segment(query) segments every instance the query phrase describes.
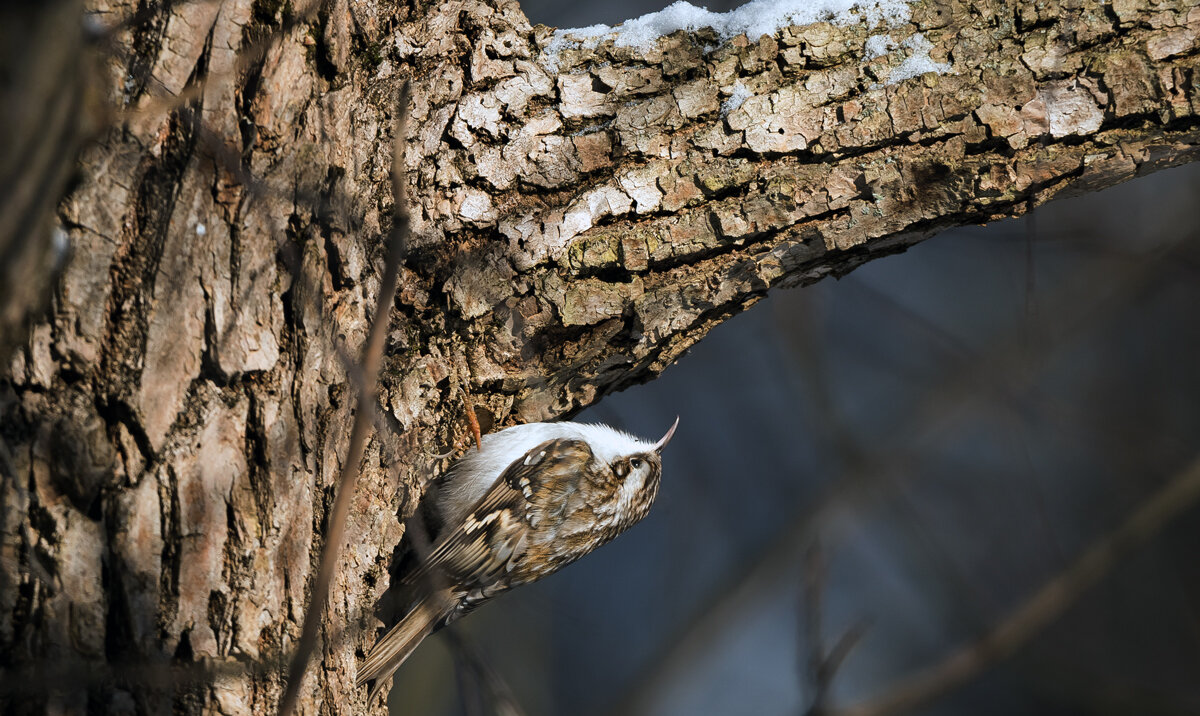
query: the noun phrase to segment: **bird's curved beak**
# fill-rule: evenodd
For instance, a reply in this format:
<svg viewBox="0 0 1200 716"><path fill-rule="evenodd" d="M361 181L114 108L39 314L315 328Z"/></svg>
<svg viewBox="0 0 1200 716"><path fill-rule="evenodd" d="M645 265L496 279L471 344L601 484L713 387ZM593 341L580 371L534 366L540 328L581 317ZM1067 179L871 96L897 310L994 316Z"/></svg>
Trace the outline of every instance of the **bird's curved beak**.
<svg viewBox="0 0 1200 716"><path fill-rule="evenodd" d="M656 453L661 453L662 449L666 446L673 436L679 423L679 417L677 416L673 424L663 437L655 444L653 448Z"/></svg>

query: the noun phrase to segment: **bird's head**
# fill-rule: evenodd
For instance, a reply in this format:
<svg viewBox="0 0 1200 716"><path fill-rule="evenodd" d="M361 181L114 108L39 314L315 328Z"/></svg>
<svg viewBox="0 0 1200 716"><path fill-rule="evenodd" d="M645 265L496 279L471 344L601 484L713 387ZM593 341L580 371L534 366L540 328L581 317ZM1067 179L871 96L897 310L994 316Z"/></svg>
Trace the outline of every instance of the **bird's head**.
<svg viewBox="0 0 1200 716"><path fill-rule="evenodd" d="M593 436L589 442L599 466L598 477L603 480L610 481L606 492L608 507L616 515L619 532L642 519L648 512L657 494L662 470L661 453L673 436L679 421L678 417L661 439L654 443L649 443L609 428L609 433Z"/></svg>

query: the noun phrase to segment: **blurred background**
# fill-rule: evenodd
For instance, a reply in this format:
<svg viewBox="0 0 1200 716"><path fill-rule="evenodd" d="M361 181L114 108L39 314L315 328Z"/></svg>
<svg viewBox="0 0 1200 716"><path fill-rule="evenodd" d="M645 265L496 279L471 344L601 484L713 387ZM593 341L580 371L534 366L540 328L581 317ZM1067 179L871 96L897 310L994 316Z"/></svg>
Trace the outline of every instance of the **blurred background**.
<svg viewBox="0 0 1200 716"><path fill-rule="evenodd" d="M1027 217L944 233L900 255L873 261L842 279L779 292L715 330L658 381L611 396L579 416L657 439L678 413L682 426L665 455L662 490L651 516L617 541L542 582L521 588L480 609L458 627L483 657L474 665L442 635L429 640L398 673L390 700L394 715L490 713L505 692L528 715L818 714L878 699L959 651L969 665L962 688L934 676L917 714L1200 714L1200 510L1188 509L1177 520L1149 519L1147 543L1095 566L1095 586L1069 569L1090 546L1107 544L1144 500L1188 469L1200 449L1200 165L1190 165L1042 208ZM522 0L530 20L560 27L619 22L663 6L632 2L562 3ZM1050 621L1010 619L1056 577L1065 588L1048 596Z"/></svg>

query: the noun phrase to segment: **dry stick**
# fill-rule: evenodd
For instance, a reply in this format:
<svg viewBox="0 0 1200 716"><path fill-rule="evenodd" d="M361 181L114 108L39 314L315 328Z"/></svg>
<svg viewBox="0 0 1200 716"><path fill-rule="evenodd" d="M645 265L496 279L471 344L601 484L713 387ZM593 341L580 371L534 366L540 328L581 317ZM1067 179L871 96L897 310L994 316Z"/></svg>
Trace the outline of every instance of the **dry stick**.
<svg viewBox="0 0 1200 716"><path fill-rule="evenodd" d="M1145 501L1113 532L1097 541L1069 567L1047 583L1022 606L976 642L953 653L942 662L912 676L878 699L836 711L837 716L897 716L924 705L969 681L987 668L1011 655L1056 619L1085 592L1092 587L1119 561L1135 548L1145 543L1200 500L1200 457Z"/></svg>
<svg viewBox="0 0 1200 716"><path fill-rule="evenodd" d="M363 360L364 386L360 391L347 455L342 467L327 537L322 552L318 574L314 583L298 646L289 670L288 684L279 711L280 716L289 716L294 709L308 661L315 646L318 627L326 602L343 536L345 523L354 492L368 434L374 422L375 392L384 339L391 314L409 226L404 183L402 147L406 132L406 123L409 101L409 86L407 82L401 87L393 145L392 178L394 208L386 264L376 308L364 349Z"/></svg>
<svg viewBox="0 0 1200 716"><path fill-rule="evenodd" d="M460 384L459 388L463 402L470 431L478 450L482 451L480 425L470 397Z"/></svg>

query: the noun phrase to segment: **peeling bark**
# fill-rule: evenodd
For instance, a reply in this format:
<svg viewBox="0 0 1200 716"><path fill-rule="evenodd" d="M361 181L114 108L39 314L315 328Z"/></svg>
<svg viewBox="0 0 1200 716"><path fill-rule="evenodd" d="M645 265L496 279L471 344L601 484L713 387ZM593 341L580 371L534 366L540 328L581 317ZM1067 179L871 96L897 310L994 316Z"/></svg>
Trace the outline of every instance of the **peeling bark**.
<svg viewBox="0 0 1200 716"><path fill-rule="evenodd" d="M425 483L444 465L432 456L464 442L463 389L501 425L566 416L606 393L655 376L716 324L780 286L808 283L905 247L950 226L1019 214L1056 196L1088 192L1197 157L1200 10L1178 1L915 2L909 21L892 26L813 24L754 41L676 32L647 52L606 42L549 53L553 30L531 26L512 1L396 5L385 0L333 0L307 19L289 4L229 0L178 4L118 33L98 91L124 118L82 153L79 183L58 208L75 256L56 285L52 314L35 322L0 382L1 470L0 629L5 711L271 711L282 693L284 665L297 636L352 418L354 383L339 355L358 355L373 310L391 207L391 141L397 86L411 78L414 100L406 156L415 234L394 307L379 399L388 424L369 445L323 627L320 668L311 668L299 706L304 713L370 711L353 687L356 657L374 638L373 606L386 588L388 561ZM92 1L105 20L134 15L133 3ZM187 100L165 112L163 97Z"/></svg>

